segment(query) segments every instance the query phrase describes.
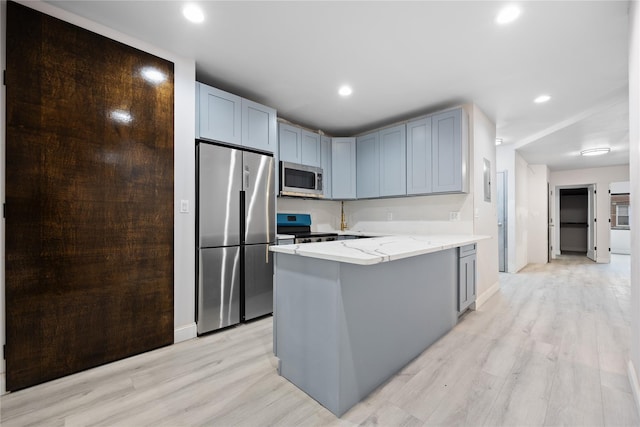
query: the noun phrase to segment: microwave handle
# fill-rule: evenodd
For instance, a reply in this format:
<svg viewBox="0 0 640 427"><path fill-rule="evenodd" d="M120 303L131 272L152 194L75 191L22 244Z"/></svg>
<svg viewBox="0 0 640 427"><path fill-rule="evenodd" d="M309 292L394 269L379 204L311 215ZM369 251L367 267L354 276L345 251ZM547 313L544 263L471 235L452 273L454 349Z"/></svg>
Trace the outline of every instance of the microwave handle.
<svg viewBox="0 0 640 427"><path fill-rule="evenodd" d="M317 173L316 178L316 189L320 191L323 191L323 174L321 173Z"/></svg>

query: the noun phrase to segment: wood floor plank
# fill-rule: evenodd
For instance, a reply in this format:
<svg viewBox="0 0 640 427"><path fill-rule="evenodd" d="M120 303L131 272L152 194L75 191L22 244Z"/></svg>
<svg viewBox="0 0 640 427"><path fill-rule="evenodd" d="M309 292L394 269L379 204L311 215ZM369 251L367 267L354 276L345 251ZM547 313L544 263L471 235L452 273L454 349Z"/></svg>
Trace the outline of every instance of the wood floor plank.
<svg viewBox="0 0 640 427"><path fill-rule="evenodd" d="M277 360L272 353L272 318L267 318L144 354L0 397L0 423L3 427L42 426L323 426L352 427L361 425L456 426L525 426L586 425L631 426L640 424L626 374L629 346L629 257L613 256L613 264L603 265L577 258L564 259L547 265L528 266L520 274L500 274L501 290L477 311L467 313L451 331L339 419L277 373Z"/></svg>

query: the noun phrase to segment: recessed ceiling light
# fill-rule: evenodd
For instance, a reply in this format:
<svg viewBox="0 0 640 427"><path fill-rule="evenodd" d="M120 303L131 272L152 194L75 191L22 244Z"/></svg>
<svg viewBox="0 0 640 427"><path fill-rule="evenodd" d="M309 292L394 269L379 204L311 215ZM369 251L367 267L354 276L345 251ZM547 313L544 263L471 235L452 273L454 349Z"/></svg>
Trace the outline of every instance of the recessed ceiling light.
<svg viewBox="0 0 640 427"><path fill-rule="evenodd" d="M351 87L347 85L344 85L340 87L338 92L340 96L345 97L349 96L351 95L353 91Z"/></svg>
<svg viewBox="0 0 640 427"><path fill-rule="evenodd" d="M194 23L200 23L204 21L204 14L201 8L197 5L192 3L184 6L182 10L184 17L188 20Z"/></svg>
<svg viewBox="0 0 640 427"><path fill-rule="evenodd" d="M610 148L604 147L602 148L595 148L582 150L580 153L583 156L593 156L602 155L610 152Z"/></svg>
<svg viewBox="0 0 640 427"><path fill-rule="evenodd" d="M545 95L541 95L535 98L534 101L536 103L544 103L550 100L551 98L551 96L544 94Z"/></svg>
<svg viewBox="0 0 640 427"><path fill-rule="evenodd" d="M517 6L511 5L505 7L500 11L496 17L496 23L503 25L512 22L518 18L520 14L520 10Z"/></svg>
<svg viewBox="0 0 640 427"><path fill-rule="evenodd" d="M154 84L158 84L164 82L166 78L165 74L153 67L144 67L141 71L142 77L149 82Z"/></svg>
<svg viewBox="0 0 640 427"><path fill-rule="evenodd" d="M502 144L503 143L503 139L501 138L496 138L495 141L495 145L497 146Z"/></svg>

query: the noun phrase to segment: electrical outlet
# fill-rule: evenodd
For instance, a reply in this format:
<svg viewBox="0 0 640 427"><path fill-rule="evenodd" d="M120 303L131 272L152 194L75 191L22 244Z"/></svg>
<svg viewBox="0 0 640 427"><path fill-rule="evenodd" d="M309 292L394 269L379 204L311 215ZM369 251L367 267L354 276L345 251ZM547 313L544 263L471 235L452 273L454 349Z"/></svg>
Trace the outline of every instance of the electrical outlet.
<svg viewBox="0 0 640 427"><path fill-rule="evenodd" d="M460 219L460 212L458 211L451 211L449 214L449 220L452 221L459 221Z"/></svg>
<svg viewBox="0 0 640 427"><path fill-rule="evenodd" d="M393 219L393 213L391 212L387 212L387 221L392 221Z"/></svg>

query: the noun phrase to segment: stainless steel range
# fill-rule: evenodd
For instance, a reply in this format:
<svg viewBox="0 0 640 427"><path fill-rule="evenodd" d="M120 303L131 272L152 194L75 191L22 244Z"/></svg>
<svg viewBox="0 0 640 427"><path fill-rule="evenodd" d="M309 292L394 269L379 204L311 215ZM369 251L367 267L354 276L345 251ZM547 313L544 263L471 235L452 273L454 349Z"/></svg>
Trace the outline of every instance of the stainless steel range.
<svg viewBox="0 0 640 427"><path fill-rule="evenodd" d="M294 242L295 244L338 240L338 234L329 232L311 232L311 218L310 214L287 214L279 213L277 216L277 230L278 234L287 234L296 236Z"/></svg>

